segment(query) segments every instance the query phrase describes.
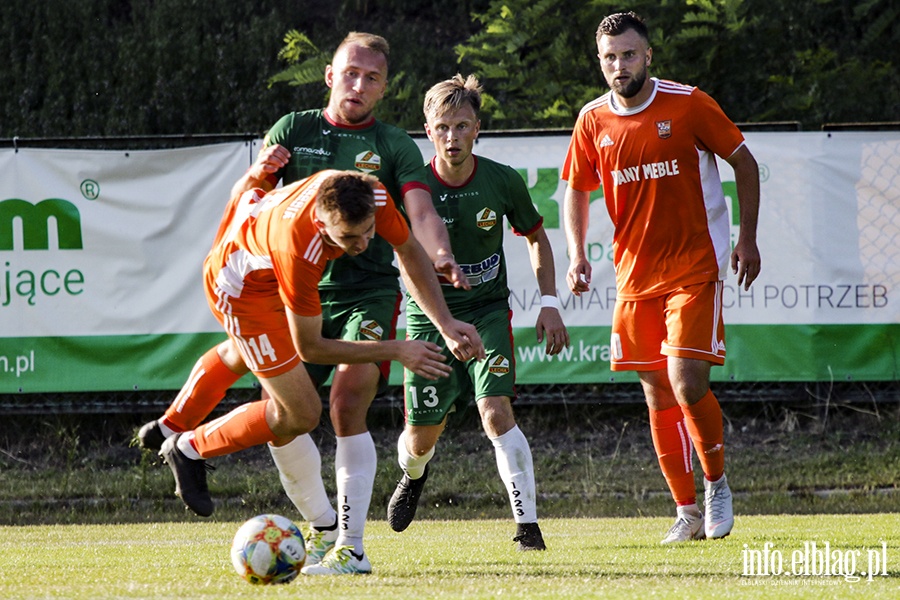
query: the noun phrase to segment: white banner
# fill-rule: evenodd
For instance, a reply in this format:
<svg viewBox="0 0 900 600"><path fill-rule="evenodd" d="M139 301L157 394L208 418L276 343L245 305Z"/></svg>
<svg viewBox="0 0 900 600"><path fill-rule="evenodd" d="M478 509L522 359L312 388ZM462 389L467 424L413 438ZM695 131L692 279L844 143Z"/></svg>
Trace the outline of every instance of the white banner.
<svg viewBox="0 0 900 600"><path fill-rule="evenodd" d="M0 392L178 388L198 354L224 335L207 308L201 285L201 268L232 185L251 163L259 147L259 141L157 151L0 150ZM713 377L743 380L897 379L900 348L900 133L810 133L748 133L746 142L760 164L762 195L758 239L763 261L762 274L749 291L737 290L733 276L726 282L725 315L729 333L729 361ZM568 264L562 210L565 183L558 179L569 136L509 136L484 133L476 146L476 153L515 167L525 177L554 249L559 293L574 345L564 356L546 357L531 333L540 302L524 241L509 233L506 244L520 383L622 381L608 372L608 331L615 295L611 245L612 231L600 190L592 198L588 253L593 265L592 292L576 299L566 290L564 277ZM723 188L731 200L732 234L736 240L738 225L733 172L720 161ZM425 138L416 138L426 160L433 156L433 146Z"/></svg>
<svg viewBox="0 0 900 600"><path fill-rule="evenodd" d="M184 149L144 151L35 150L0 150L0 227L11 231L12 250L0 250L4 270L0 274L0 311L3 337L186 333L221 329L207 307L202 287L201 267L221 218L231 186L247 168L249 153L247 144L233 143ZM63 247L59 238L77 234L81 242ZM64 224L56 214L58 210L69 211L73 218ZM49 234L46 246L35 239ZM44 248L25 249L36 244Z"/></svg>
<svg viewBox="0 0 900 600"><path fill-rule="evenodd" d="M874 133L821 133L747 133L747 144L759 163L761 179L761 206L757 238L763 261L762 274L748 291L738 290L734 275L726 281L725 323L775 324L900 323L900 301L895 297L900 285L900 132ZM491 137L488 133L480 138L474 152L524 171L534 200L545 219L545 227L554 249L558 284L567 324L591 326L610 322L615 295L615 281L611 246L613 231L600 191L592 199L587 247L593 270L591 294L576 299L567 291L564 278L568 263L562 217L565 182L558 180L569 139L565 136ZM540 304L524 241L509 234L506 245L516 326L532 326ZM739 231L733 172L727 162L718 161L725 194L731 198L732 238L735 242ZM426 160L434 155L433 145L426 139L417 139Z"/></svg>

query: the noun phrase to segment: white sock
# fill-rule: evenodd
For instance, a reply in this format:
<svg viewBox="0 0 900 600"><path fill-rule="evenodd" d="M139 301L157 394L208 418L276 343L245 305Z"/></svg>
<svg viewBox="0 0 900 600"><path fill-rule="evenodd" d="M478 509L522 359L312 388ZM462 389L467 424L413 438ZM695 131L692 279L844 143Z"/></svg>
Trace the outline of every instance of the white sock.
<svg viewBox="0 0 900 600"><path fill-rule="evenodd" d="M361 434L337 438L335 458L339 532L336 546L348 545L353 546L356 553L363 554L363 536L366 519L372 495L377 463L377 456L374 442L369 431Z"/></svg>
<svg viewBox="0 0 900 600"><path fill-rule="evenodd" d="M419 457L412 456L408 451L406 444L406 433L404 429L398 439L398 461L401 467L408 475L410 479L418 479L423 476L425 468L435 453L435 448L433 448L423 456Z"/></svg>
<svg viewBox="0 0 900 600"><path fill-rule="evenodd" d="M164 417L157 420L157 422L161 432L166 438L170 437L176 433L177 433L169 427L164 423Z"/></svg>
<svg viewBox="0 0 900 600"><path fill-rule="evenodd" d="M279 475L285 492L304 518L315 528L328 527L336 522L336 512L332 507L324 487L321 470L321 458L318 448L309 434L303 434L284 446L278 447L268 444L270 452L279 471Z"/></svg>
<svg viewBox="0 0 900 600"><path fill-rule="evenodd" d="M177 439L176 444L177 448L189 459L194 460L201 460L202 457L197 450L196 450L191 442L194 436L194 432L188 432Z"/></svg>
<svg viewBox="0 0 900 600"><path fill-rule="evenodd" d="M693 517L701 517L701 512L698 505L695 502L694 504L679 506L676 507L676 512L678 517L692 516Z"/></svg>
<svg viewBox="0 0 900 600"><path fill-rule="evenodd" d="M537 522L536 500L533 461L529 443L517 425L501 436L490 439L495 449L496 459L499 472L508 492L515 523L530 523Z"/></svg>

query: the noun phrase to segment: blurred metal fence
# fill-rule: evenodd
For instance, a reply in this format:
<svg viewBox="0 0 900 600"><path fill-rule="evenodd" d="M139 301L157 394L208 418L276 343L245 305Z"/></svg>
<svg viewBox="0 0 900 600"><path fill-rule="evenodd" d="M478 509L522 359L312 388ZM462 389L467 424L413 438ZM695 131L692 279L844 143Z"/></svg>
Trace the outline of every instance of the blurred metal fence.
<svg viewBox="0 0 900 600"><path fill-rule="evenodd" d="M712 388L722 403L739 402L780 402L816 407L846 404L900 404L900 381L876 382L774 382L712 383ZM0 416L18 414L36 415L67 414L111 414L120 413L155 414L163 412L175 396L176 391L161 391L52 393L42 394L0 394ZM643 397L639 383L589 385L561 384L527 385L518 386L518 405L562 405L643 403ZM215 412L223 412L241 404L259 398L259 390L253 388L231 389ZM390 388L376 399L374 406L401 409L403 400L402 387ZM322 393L323 404L327 406L329 393L326 387Z"/></svg>

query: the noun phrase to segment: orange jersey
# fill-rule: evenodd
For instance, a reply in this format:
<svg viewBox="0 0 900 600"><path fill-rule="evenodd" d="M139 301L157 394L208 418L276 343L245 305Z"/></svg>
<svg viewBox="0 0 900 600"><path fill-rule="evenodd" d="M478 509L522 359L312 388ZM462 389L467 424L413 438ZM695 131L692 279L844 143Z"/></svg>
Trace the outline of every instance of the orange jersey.
<svg viewBox="0 0 900 600"><path fill-rule="evenodd" d="M654 297L696 283L725 279L730 254L730 225L715 156L728 158L744 143L744 137L712 98L697 88L653 78L654 90L645 104L634 108L619 107L610 92L586 105L578 116L563 168L562 178L576 191L594 191L602 183L607 209L614 225L614 259L619 299L631 301Z"/></svg>
<svg viewBox="0 0 900 600"><path fill-rule="evenodd" d="M314 316L321 313L318 286L327 262L342 255L341 249L326 242L314 221L315 196L321 182L335 170L321 172L292 184L266 193L260 189L251 190L230 200L212 248L204 264L205 283L207 295L219 314L232 314L231 307L240 304L242 313L251 305L253 312L283 312L285 307L302 316ZM402 245L409 238L409 227L382 184L376 183L374 188L376 207L376 232L394 246Z"/></svg>

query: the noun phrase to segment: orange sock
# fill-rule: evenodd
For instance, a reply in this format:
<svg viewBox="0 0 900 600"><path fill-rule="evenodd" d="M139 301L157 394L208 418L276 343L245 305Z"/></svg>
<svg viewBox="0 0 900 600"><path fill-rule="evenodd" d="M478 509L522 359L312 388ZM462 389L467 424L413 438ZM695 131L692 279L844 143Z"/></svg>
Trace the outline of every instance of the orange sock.
<svg viewBox="0 0 900 600"><path fill-rule="evenodd" d="M204 459L231 453L278 439L273 433L266 420L266 410L267 400L260 400L237 407L227 414L197 428L192 439L193 446Z"/></svg>
<svg viewBox="0 0 900 600"><path fill-rule="evenodd" d="M693 405L683 408L685 422L697 452L705 477L710 481L718 481L724 472L724 439L722 414L720 406L714 394L710 390L700 401Z"/></svg>
<svg viewBox="0 0 900 600"><path fill-rule="evenodd" d="M696 503L696 491L692 463L692 448L680 406L676 406L662 411L649 410L651 433L660 466L676 504L680 506Z"/></svg>
<svg viewBox="0 0 900 600"><path fill-rule="evenodd" d="M215 347L206 352L196 363L186 383L165 413L163 423L175 432L181 432L194 429L207 417L223 398L226 392L241 376L230 370L221 360Z"/></svg>

